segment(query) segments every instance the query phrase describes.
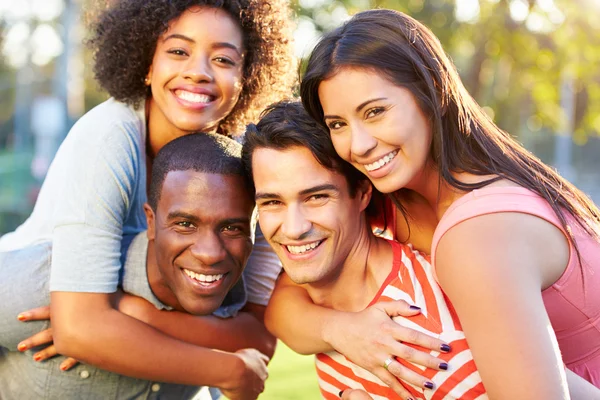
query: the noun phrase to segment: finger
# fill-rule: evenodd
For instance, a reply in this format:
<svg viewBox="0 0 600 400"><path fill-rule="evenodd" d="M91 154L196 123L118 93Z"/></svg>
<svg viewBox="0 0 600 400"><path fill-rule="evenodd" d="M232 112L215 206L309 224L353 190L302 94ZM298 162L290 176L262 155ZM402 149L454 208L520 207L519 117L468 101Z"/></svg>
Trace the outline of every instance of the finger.
<svg viewBox="0 0 600 400"><path fill-rule="evenodd" d="M366 392L362 390L354 389L345 389L340 397L344 400L372 400L373 398Z"/></svg>
<svg viewBox="0 0 600 400"><path fill-rule="evenodd" d="M48 344L53 342L52 327L42 331L24 340L18 344L17 349L20 351L24 351L31 348L42 345Z"/></svg>
<svg viewBox="0 0 600 400"><path fill-rule="evenodd" d="M374 374L391 389L401 398L407 400L412 400L413 398L411 394L401 383L396 377L386 370L382 368L375 370Z"/></svg>
<svg viewBox="0 0 600 400"><path fill-rule="evenodd" d="M33 355L33 359L38 362L42 361L55 356L58 354L54 345L51 345L38 352Z"/></svg>
<svg viewBox="0 0 600 400"><path fill-rule="evenodd" d="M434 383L425 378L421 375L411 370L403 365L399 361L394 361L387 367L387 372L395 377L393 380L397 381L396 377L401 380L422 388L427 389L434 389ZM406 391L406 389L402 386L402 390Z"/></svg>
<svg viewBox="0 0 600 400"><path fill-rule="evenodd" d="M59 368L63 371L67 371L74 367L74 366L78 364L78 361L70 357L69 357L60 364Z"/></svg>
<svg viewBox="0 0 600 400"><path fill-rule="evenodd" d="M417 345L429 349L445 353L450 351L451 349L449 344L437 338L432 337L428 335L409 328L407 328L398 323L394 322L393 324L388 324L382 325L382 329L389 330L393 339L399 342L404 342ZM393 353L391 353L397 355L399 354Z"/></svg>
<svg viewBox="0 0 600 400"><path fill-rule="evenodd" d="M450 367L445 360L435 357L429 353L417 349L412 346L407 345L393 341L390 341L387 348L390 350L390 354L394 355L399 359L405 360L425 367L437 370L446 370Z"/></svg>
<svg viewBox="0 0 600 400"><path fill-rule="evenodd" d="M270 360L270 358L264 354L259 352L259 356L262 361L266 364L268 364Z"/></svg>
<svg viewBox="0 0 600 400"><path fill-rule="evenodd" d="M17 317L18 320L23 322L27 321L42 320L50 320L50 306L44 306L21 312Z"/></svg>
<svg viewBox="0 0 600 400"><path fill-rule="evenodd" d="M411 316L419 314L421 312L421 308L415 305L409 303L403 300L397 300L393 301L376 303L391 317L400 316Z"/></svg>

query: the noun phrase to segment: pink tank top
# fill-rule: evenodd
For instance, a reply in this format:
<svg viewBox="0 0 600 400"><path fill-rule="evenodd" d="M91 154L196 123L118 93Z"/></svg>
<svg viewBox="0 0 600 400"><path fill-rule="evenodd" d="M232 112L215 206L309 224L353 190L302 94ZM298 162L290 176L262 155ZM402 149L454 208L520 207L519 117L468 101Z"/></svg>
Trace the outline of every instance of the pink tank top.
<svg viewBox="0 0 600 400"><path fill-rule="evenodd" d="M592 239L571 217L567 216L567 221L578 247L581 257L581 266L574 247L570 242L570 256L568 265L564 273L553 285L542 292L543 300L552 325L557 337L563 360L567 367L600 388L600 243ZM480 215L502 212L521 212L539 217L555 225L564 232L559 220L547 201L528 189L517 187L489 187L472 191L453 203L442 217L435 231L432 246L432 264L435 269L435 252L440 239L449 229L461 222Z"/></svg>

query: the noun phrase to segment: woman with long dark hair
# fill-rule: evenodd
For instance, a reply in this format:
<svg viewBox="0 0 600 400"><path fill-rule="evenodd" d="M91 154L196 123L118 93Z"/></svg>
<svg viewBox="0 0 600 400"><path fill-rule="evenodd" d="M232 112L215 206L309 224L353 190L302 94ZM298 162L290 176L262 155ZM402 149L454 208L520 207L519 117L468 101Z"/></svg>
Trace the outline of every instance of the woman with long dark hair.
<svg viewBox="0 0 600 400"><path fill-rule="evenodd" d="M360 13L321 40L311 55L301 85L302 100L309 113L328 129L337 154L365 174L379 191L390 194L400 217L390 221L396 239L409 242L430 255L439 283L457 312L490 398L529 398L562 399L578 388L582 377L600 388L600 332L597 325L600 312L600 293L593 288L600 285L600 210L579 190L523 148L505 132L498 128L466 91L454 67L429 29L405 14L389 10L372 10ZM336 349L388 382L394 377L382 366L384 353L406 356L402 348L388 343L399 334L382 316L362 312L363 320L377 321L391 333L367 332L359 324L346 315L339 315L347 330L361 332L362 342L350 334L341 334L334 323L317 319L316 326L302 319L307 339L309 328ZM293 322L286 319L279 307L296 310L309 309L296 287L287 284L278 286L268 311L269 320L281 336L290 337Z"/></svg>

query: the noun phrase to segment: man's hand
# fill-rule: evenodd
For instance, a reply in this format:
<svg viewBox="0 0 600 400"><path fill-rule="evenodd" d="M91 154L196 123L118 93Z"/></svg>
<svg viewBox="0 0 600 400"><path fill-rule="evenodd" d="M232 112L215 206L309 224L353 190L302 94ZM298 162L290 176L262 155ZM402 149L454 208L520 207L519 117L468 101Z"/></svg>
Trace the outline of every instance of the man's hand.
<svg viewBox="0 0 600 400"><path fill-rule="evenodd" d="M17 349L22 352L37 346L48 345L48 346L34 354L33 357L35 361L39 362L58 355L53 342L52 328L50 327L20 342ZM18 316L19 321L25 322L29 321L46 320L50 320L50 306L43 306L20 313ZM78 361L72 358L68 357L60 365L60 369L63 371L67 371L76 365Z"/></svg>
<svg viewBox="0 0 600 400"><path fill-rule="evenodd" d="M243 361L244 367L236 371L232 371L232 375L235 377L231 387L220 387L222 393L228 398L232 400L255 400L264 390L264 383L268 376L267 365L269 358L255 349L243 349L234 353Z"/></svg>

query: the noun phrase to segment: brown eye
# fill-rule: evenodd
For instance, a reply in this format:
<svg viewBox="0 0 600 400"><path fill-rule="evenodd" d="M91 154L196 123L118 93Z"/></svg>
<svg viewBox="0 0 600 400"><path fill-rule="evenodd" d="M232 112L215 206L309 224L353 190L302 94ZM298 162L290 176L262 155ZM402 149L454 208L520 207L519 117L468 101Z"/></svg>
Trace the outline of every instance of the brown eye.
<svg viewBox="0 0 600 400"><path fill-rule="evenodd" d="M328 127L330 131L340 129L343 125L343 123L339 121L334 121L330 123L329 122Z"/></svg>
<svg viewBox="0 0 600 400"><path fill-rule="evenodd" d="M366 118L371 118L376 116L380 114L386 110L382 107L377 107L368 110L365 115Z"/></svg>

